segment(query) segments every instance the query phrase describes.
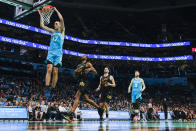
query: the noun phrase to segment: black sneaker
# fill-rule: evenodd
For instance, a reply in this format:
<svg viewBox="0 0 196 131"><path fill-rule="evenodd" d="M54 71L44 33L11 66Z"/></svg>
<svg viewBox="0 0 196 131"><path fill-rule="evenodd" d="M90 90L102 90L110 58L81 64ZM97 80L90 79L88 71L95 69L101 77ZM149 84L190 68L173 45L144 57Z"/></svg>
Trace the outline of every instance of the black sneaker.
<svg viewBox="0 0 196 131"><path fill-rule="evenodd" d="M65 115L64 116L64 117L67 121L72 122L73 121L74 113L72 112L70 112Z"/></svg>
<svg viewBox="0 0 196 131"><path fill-rule="evenodd" d="M98 109L98 113L100 117L100 120L103 120L103 117L104 109L99 107Z"/></svg>

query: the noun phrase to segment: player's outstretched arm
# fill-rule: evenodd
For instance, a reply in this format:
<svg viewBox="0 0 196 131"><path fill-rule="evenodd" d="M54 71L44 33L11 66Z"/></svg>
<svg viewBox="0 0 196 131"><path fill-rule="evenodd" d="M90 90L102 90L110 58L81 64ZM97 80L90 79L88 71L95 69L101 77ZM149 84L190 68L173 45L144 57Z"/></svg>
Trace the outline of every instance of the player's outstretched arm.
<svg viewBox="0 0 196 131"><path fill-rule="evenodd" d="M100 78L100 82L98 88L95 90L98 91L101 89L101 83L102 75Z"/></svg>
<svg viewBox="0 0 196 131"><path fill-rule="evenodd" d="M132 86L133 82L133 80L131 80L131 82L128 88L128 93L132 92L131 91Z"/></svg>
<svg viewBox="0 0 196 131"><path fill-rule="evenodd" d="M78 77L78 73L82 71L82 67L78 66L76 70L74 70L74 78L77 78Z"/></svg>
<svg viewBox="0 0 196 131"><path fill-rule="evenodd" d="M86 69L86 74L87 74L91 71L96 75L97 75L97 71L96 70L90 62L88 62L87 64L87 68L88 67L90 68Z"/></svg>
<svg viewBox="0 0 196 131"><path fill-rule="evenodd" d="M61 32L64 36L65 32L65 29L63 16L61 14L56 8L55 6L54 9L56 12L59 18L61 26L61 31L63 32Z"/></svg>
<svg viewBox="0 0 196 131"><path fill-rule="evenodd" d="M142 93L146 88L146 87L143 79L142 81Z"/></svg>
<svg viewBox="0 0 196 131"><path fill-rule="evenodd" d="M51 33L52 34L54 30L44 25L44 23L42 17L40 15L40 27L45 30Z"/></svg>
<svg viewBox="0 0 196 131"><path fill-rule="evenodd" d="M112 83L110 85L111 87L115 87L116 85L115 81L113 76L110 76L110 79Z"/></svg>

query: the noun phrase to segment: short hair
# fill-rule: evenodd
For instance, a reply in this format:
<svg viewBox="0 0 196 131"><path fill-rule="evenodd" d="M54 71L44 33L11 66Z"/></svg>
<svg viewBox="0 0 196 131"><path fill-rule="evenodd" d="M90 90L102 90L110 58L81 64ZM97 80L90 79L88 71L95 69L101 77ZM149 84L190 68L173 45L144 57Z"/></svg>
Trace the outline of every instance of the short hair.
<svg viewBox="0 0 196 131"><path fill-rule="evenodd" d="M135 74L136 72L140 73L139 70L135 70Z"/></svg>
<svg viewBox="0 0 196 131"><path fill-rule="evenodd" d="M83 58L84 56L87 61L88 59L87 55L83 55L82 58Z"/></svg>
<svg viewBox="0 0 196 131"><path fill-rule="evenodd" d="M108 68L108 69L110 73L110 68L111 67L107 66L104 68Z"/></svg>

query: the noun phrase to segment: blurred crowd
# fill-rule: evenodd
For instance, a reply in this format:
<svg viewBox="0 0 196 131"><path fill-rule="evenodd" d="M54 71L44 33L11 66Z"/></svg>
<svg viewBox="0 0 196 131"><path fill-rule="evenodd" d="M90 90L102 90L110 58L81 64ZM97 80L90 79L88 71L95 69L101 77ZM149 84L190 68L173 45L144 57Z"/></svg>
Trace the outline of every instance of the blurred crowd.
<svg viewBox="0 0 196 131"><path fill-rule="evenodd" d="M3 75L0 78L0 106L18 106L27 107L29 112L30 120L44 120L42 119L52 120L63 119L63 114L67 113L71 109L77 89L77 84L73 82L74 83L67 84L59 82L58 87L51 93L50 89L44 89L43 82L38 79L28 78L23 77L19 78L11 76ZM172 97L168 97L168 110L171 115L173 119L180 120L178 119L183 119L187 120L195 118L195 113L191 106L191 101L185 101L176 95ZM163 111L162 100L161 96L157 100L155 95L148 94L151 89L147 89L142 96L144 97L141 108L141 120L158 120L159 118L158 112ZM128 111L129 109L130 95L125 93L114 92L112 96L113 97L110 102L110 110L114 110L119 111L117 110ZM80 110L95 110L95 108L81 100L79 105L75 113L77 118L80 119ZM89 90L89 97L97 103L99 103L99 95L93 88ZM149 116L149 112L148 101L151 97L153 100L152 108L154 108ZM166 94L167 90L165 96L170 96L170 93ZM159 92L162 90L158 90L155 92Z"/></svg>
<svg viewBox="0 0 196 131"><path fill-rule="evenodd" d="M191 106L191 104L185 104L179 105L175 104L173 105L168 105L167 113L167 119L170 119L180 121L187 121L196 120L196 112ZM152 102L151 104L147 103L142 105L140 108L140 114L139 119L143 121L156 120L160 120L160 116L159 112L162 112L164 117L165 113L164 115L164 109L162 101L158 102L160 103L156 103ZM168 118L169 116L172 118ZM152 106L149 106L150 105Z"/></svg>

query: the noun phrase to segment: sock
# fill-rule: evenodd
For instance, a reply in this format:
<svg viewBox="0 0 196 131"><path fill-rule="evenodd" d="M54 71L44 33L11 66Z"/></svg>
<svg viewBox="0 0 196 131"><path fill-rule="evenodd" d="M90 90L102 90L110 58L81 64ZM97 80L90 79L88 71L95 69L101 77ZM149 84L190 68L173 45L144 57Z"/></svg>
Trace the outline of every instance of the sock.
<svg viewBox="0 0 196 131"><path fill-rule="evenodd" d="M106 114L106 118L108 118L108 114Z"/></svg>

